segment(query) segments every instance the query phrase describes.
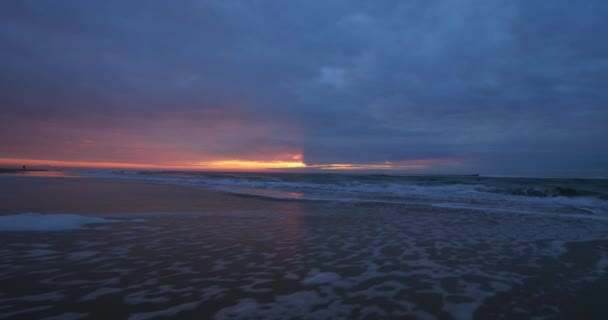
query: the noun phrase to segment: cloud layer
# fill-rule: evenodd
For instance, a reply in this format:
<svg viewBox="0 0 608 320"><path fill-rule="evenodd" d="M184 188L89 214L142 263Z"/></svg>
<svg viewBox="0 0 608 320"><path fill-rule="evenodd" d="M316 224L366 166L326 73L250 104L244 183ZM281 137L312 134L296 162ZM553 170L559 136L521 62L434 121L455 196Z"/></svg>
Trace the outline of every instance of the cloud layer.
<svg viewBox="0 0 608 320"><path fill-rule="evenodd" d="M307 165L395 163L428 159L455 159L446 171L506 174L599 175L608 174L608 124L608 45L603 36L608 27L608 2L597 0L575 3L571 1L478 0L412 1L179 1L15 1L0 2L0 111L0 157L100 161L175 163L228 159L261 160L284 160L302 153ZM431 162L425 171L439 170L446 161Z"/></svg>

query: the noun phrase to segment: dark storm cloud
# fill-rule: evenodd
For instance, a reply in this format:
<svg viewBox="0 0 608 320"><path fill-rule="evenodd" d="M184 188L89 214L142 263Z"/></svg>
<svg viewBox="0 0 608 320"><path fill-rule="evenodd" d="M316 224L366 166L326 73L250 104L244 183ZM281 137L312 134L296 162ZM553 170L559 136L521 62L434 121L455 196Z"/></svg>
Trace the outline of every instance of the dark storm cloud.
<svg viewBox="0 0 608 320"><path fill-rule="evenodd" d="M243 141L218 134L215 147L200 147L194 139L185 139L186 147L236 155L245 145L300 144L307 164L384 162L428 158L469 158L465 169L490 173L533 173L538 169L554 175L565 169L587 174L605 174L608 167L604 137L608 136L608 42L602 40L608 28L608 2L591 0L580 3L569 1L480 1L476 0L416 1L1 1L0 6L0 38L2 49L0 64L0 101L4 120L10 118L13 125L28 126L32 118L72 119L76 123L88 123L106 130L117 126L112 119L137 119L143 133L148 131L145 119L183 118L202 128L232 120L244 126L285 126L298 132L281 140L279 129L272 130L272 137Z"/></svg>

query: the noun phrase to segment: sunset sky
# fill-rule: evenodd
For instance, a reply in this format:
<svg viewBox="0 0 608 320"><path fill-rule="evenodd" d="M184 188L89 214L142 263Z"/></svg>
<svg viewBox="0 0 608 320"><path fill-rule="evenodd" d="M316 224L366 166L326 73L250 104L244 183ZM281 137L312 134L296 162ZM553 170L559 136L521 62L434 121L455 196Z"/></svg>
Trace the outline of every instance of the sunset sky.
<svg viewBox="0 0 608 320"><path fill-rule="evenodd" d="M0 167L17 164L68 166L166 168L201 170L351 170L426 173L468 173L522 175L608 176L608 162L608 2L604 0L569 1L491 0L402 0L384 1L342 0L308 1L193 0L173 1L2 0L0 6Z"/></svg>

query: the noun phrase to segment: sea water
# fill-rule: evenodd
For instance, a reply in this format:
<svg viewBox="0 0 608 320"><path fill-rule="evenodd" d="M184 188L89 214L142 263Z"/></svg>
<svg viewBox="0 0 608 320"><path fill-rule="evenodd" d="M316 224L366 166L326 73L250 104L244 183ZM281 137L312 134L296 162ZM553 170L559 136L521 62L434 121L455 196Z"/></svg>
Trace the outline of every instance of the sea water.
<svg viewBox="0 0 608 320"><path fill-rule="evenodd" d="M93 177L201 186L268 203L267 209L250 209L244 200L242 211L205 210L183 213L111 213L100 215L22 213L3 216L0 220L0 319L75 319L98 318L154 319L161 318L196 319L428 319L567 318L606 319L605 295L608 284L608 221L606 217L606 185L605 180L493 178L470 176L410 176L314 174L241 174L165 172L95 172L83 173Z"/></svg>
<svg viewBox="0 0 608 320"><path fill-rule="evenodd" d="M575 179L484 177L473 175L468 176L359 174L235 173L178 172L148 171L88 171L81 174L96 177L142 180L178 184L203 186L227 192L253 196L291 200L392 203L401 204L426 204L441 207L467 208L498 212L553 214L585 214L599 219L608 218L608 179Z"/></svg>

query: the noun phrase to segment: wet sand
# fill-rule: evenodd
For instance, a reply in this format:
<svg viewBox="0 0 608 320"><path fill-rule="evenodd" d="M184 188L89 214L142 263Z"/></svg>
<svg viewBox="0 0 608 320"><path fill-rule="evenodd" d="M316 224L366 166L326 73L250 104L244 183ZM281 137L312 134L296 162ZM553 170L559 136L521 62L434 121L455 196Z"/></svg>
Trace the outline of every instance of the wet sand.
<svg viewBox="0 0 608 320"><path fill-rule="evenodd" d="M96 213L187 212L207 212L217 210L225 211L266 208L274 203L252 197L237 196L200 187L181 186L158 183L73 177L41 177L0 175L0 214L29 212L46 213L75 213L79 214Z"/></svg>
<svg viewBox="0 0 608 320"><path fill-rule="evenodd" d="M112 221L69 231L51 232L0 232L0 319L41 319L58 315L68 319L378 319L426 319L569 318L608 319L608 309L601 301L608 289L608 225L600 221L572 218L523 215L490 214L477 211L402 205L297 201L282 201L232 195L200 188L128 181L73 178L0 177L0 209L3 214L27 212L93 214Z"/></svg>

